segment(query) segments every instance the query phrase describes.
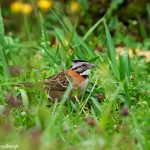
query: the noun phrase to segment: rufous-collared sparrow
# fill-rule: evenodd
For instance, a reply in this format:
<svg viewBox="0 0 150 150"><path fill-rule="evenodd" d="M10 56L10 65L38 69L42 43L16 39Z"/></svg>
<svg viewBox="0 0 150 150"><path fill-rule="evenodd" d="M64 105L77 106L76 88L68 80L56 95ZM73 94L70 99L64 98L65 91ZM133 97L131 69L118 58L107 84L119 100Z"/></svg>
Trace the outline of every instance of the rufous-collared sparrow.
<svg viewBox="0 0 150 150"><path fill-rule="evenodd" d="M73 83L72 90L72 91L78 88L80 91L79 93L80 97L83 91L86 87L88 83L88 79L91 69L95 67L96 65L83 60L73 60L72 65L69 70L63 71L55 75L48 78L45 83L46 83L46 91L47 89L49 99L54 100L59 100L61 99L69 84L71 82Z"/></svg>

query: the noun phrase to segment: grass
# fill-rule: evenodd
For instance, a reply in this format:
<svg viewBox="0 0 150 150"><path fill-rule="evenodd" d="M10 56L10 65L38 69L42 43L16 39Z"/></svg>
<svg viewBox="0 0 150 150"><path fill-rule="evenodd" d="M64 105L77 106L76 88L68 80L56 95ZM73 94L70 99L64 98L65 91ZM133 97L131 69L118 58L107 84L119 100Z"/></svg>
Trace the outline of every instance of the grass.
<svg viewBox="0 0 150 150"><path fill-rule="evenodd" d="M149 92L150 88L149 81L149 64L135 55L132 61L129 57L127 48L123 56L116 53L114 44L106 22L104 18L98 20L81 38L76 30L76 24L73 26L68 18L61 18L54 10L52 12L58 20L59 27L53 26L53 35L56 39L56 43L54 47L50 46L49 41L49 37L42 14L39 14L40 36L38 39L32 39L27 20L25 21L26 30L28 30L27 41L19 41L12 39L12 43L6 42L6 38L11 38L10 36L6 36L4 32L4 28L2 19L0 19L0 53L1 51L0 60L0 110L0 146L7 144L17 144L21 150L32 149L51 149L55 150L60 149L85 149L89 150L104 149L119 149L146 150L150 149L149 124L150 108L150 96ZM39 83L49 76L69 67L73 58L77 58L87 60L93 62L98 66L91 74L89 84L82 98L75 101L69 100L68 96L70 89L69 87L60 103L53 103L51 107L47 109L47 98L42 84L36 84ZM97 37L95 45L101 43L108 52L100 53L93 50L89 43L93 38L93 33L100 25L103 31L100 37ZM14 75L8 67L12 65L18 65L21 69L19 75ZM29 85L24 87L24 82L32 82L36 86ZM17 105L18 101L23 104ZM70 49L73 53L70 54ZM20 86L16 85L20 83Z"/></svg>

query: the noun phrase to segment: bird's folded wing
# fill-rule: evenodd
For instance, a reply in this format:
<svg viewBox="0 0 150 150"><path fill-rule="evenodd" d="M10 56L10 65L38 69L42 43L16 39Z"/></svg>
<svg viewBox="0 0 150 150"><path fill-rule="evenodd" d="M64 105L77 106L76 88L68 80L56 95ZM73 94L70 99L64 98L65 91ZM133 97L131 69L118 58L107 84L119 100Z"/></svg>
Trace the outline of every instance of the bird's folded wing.
<svg viewBox="0 0 150 150"><path fill-rule="evenodd" d="M46 83L46 89L51 90L65 91L67 88L69 84L69 83L71 80L70 76L65 72L62 72L58 74L48 78L45 83Z"/></svg>

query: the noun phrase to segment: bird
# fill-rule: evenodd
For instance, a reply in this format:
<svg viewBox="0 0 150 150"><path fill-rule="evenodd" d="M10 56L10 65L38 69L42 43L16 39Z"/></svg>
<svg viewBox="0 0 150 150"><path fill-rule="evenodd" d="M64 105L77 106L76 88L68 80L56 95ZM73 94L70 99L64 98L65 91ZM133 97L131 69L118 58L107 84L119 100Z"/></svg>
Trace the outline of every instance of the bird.
<svg viewBox="0 0 150 150"><path fill-rule="evenodd" d="M89 79L89 75L92 68L96 67L96 65L88 62L88 61L77 59L76 59L72 61L72 64L70 68L64 71L62 71L59 73L49 77L49 78L46 79L45 84L46 85L45 88L47 92L48 96L48 99L56 101L60 101L69 85L69 83L72 83L72 88L70 93L72 93L77 89L79 89L78 97L82 97L81 96L88 83ZM73 95L69 96L72 97L72 96Z"/></svg>

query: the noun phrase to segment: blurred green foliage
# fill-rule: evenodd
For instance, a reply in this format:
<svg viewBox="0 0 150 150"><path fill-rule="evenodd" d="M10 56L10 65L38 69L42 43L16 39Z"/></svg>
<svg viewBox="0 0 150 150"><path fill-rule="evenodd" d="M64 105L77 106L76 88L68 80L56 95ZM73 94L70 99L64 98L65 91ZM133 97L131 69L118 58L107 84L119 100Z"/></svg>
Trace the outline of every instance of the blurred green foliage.
<svg viewBox="0 0 150 150"><path fill-rule="evenodd" d="M150 10L145 8L147 7L148 9L148 0L138 1L140 0L117 0L113 1L109 0L104 1L102 0L93 0L89 1L87 0L77 1L73 1L69 0L67 1L54 1L53 4L52 8L59 14L64 18L65 16L69 16L73 24L77 24L77 29L79 34L83 35L86 31L88 29L98 20L106 14L107 16L108 14L108 24L111 32L113 32L120 31L125 33L126 34L134 35L137 39L142 39L141 34L139 29L141 25L140 23L141 21L144 27L145 27L146 33L150 33L148 25L149 23L148 19L148 15L147 11ZM22 25L24 16L20 13L16 14L12 12L11 13L10 6L16 1L4 0L6 1L1 0L2 11L3 13L6 32L16 32L16 31L20 32L21 30L24 31L23 24ZM30 23L30 28L32 32L33 30L36 36L38 36L36 34L39 30L38 26L34 26L35 24L38 25L38 18L37 11L39 10L37 4L39 2L32 0L28 1L24 1L27 3L31 5L33 9L32 13L27 17ZM52 14L51 9L43 13L45 21L45 25L49 31L51 29L53 25L58 26L56 17ZM100 27L93 33L96 37L101 29ZM50 22L48 21L51 20Z"/></svg>

